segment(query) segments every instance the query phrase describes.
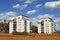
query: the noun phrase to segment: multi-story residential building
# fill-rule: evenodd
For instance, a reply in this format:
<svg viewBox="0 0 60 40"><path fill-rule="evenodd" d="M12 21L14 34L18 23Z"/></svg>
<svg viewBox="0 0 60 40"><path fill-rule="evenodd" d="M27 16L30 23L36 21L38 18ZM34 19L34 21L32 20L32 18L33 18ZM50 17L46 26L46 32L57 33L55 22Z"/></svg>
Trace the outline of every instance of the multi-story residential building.
<svg viewBox="0 0 60 40"><path fill-rule="evenodd" d="M55 26L54 21L50 18L42 18L38 20L38 33L40 33L51 34L55 32Z"/></svg>
<svg viewBox="0 0 60 40"><path fill-rule="evenodd" d="M31 23L29 19L29 17L22 15L16 17L10 18L9 29L9 33L12 33L14 30L18 32L30 32L30 29Z"/></svg>

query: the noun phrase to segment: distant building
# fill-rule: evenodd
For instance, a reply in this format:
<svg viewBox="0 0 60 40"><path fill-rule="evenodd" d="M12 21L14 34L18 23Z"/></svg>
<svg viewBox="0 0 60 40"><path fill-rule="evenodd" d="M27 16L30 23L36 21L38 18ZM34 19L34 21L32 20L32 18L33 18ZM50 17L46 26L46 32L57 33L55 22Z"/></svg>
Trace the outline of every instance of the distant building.
<svg viewBox="0 0 60 40"><path fill-rule="evenodd" d="M29 19L29 17L22 15L15 17L10 19L9 28L9 33L12 33L13 31L22 32L30 32L30 29L31 23Z"/></svg>
<svg viewBox="0 0 60 40"><path fill-rule="evenodd" d="M38 20L38 33L40 33L51 34L55 32L55 25L54 21L50 18L42 18Z"/></svg>

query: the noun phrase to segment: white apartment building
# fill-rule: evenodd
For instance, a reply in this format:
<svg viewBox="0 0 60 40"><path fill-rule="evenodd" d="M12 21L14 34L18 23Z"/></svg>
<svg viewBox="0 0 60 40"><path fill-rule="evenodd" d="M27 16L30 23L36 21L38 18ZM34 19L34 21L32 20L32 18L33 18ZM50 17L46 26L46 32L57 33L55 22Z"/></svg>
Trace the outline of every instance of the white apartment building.
<svg viewBox="0 0 60 40"><path fill-rule="evenodd" d="M29 17L23 15L19 15L21 16L14 17L10 19L9 28L9 33L11 33L15 30L18 32L30 32L30 29L31 23L29 19Z"/></svg>
<svg viewBox="0 0 60 40"><path fill-rule="evenodd" d="M38 31L39 35L40 33L51 34L55 32L55 26L54 21L50 18L42 18L38 20Z"/></svg>

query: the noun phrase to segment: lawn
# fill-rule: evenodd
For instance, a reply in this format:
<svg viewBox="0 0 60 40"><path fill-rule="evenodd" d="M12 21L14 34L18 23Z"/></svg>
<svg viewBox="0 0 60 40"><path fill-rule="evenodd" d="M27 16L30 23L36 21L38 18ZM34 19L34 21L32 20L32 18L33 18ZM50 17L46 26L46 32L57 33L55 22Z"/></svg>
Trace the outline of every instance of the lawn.
<svg viewBox="0 0 60 40"><path fill-rule="evenodd" d="M14 35L6 33L0 33L0 40L60 40L60 35L48 35L36 34L35 33L27 35Z"/></svg>

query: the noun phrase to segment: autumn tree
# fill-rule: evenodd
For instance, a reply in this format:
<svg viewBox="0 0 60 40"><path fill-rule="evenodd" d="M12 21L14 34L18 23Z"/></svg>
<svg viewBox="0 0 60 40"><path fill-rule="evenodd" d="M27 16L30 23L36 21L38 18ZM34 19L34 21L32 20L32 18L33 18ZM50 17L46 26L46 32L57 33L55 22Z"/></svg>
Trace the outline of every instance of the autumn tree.
<svg viewBox="0 0 60 40"><path fill-rule="evenodd" d="M0 22L0 29L1 33L2 31L6 32L9 31L9 24L7 23Z"/></svg>
<svg viewBox="0 0 60 40"><path fill-rule="evenodd" d="M9 30L9 24L8 23L4 23L4 27L3 27L5 32L8 32Z"/></svg>
<svg viewBox="0 0 60 40"><path fill-rule="evenodd" d="M33 25L31 28L31 29L33 33L37 33L37 27Z"/></svg>

